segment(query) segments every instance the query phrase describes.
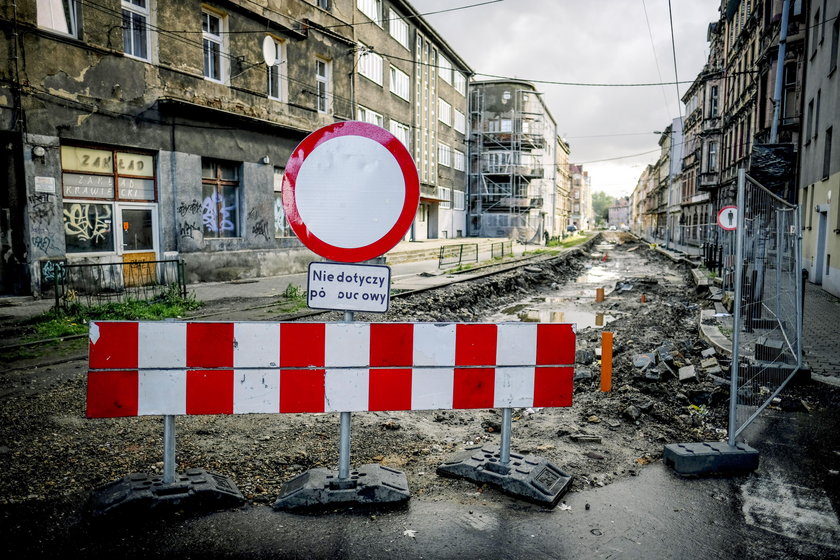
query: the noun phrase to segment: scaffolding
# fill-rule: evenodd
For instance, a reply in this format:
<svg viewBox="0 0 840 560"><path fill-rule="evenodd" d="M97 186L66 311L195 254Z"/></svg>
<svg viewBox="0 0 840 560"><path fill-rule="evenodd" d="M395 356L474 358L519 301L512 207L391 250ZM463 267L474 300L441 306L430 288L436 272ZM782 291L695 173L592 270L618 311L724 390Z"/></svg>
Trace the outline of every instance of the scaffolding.
<svg viewBox="0 0 840 560"><path fill-rule="evenodd" d="M509 237L521 242L540 241L543 229L543 218L537 210L544 207L540 181L546 177L547 165L554 162L544 162L547 144L545 132L546 117L536 91L512 88L510 83L490 82L471 88L470 111L470 195L469 214L471 235L485 237ZM494 99L488 103L488 95Z"/></svg>

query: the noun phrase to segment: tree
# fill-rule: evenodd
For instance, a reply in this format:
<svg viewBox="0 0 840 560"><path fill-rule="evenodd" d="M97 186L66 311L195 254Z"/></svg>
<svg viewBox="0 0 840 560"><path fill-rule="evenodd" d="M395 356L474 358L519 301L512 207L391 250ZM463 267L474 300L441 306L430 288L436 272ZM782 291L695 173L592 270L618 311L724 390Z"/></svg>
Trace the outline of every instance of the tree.
<svg viewBox="0 0 840 560"><path fill-rule="evenodd" d="M615 205L617 199L603 192L597 191L592 194L592 206L593 214L596 224L608 222L609 214L609 208Z"/></svg>

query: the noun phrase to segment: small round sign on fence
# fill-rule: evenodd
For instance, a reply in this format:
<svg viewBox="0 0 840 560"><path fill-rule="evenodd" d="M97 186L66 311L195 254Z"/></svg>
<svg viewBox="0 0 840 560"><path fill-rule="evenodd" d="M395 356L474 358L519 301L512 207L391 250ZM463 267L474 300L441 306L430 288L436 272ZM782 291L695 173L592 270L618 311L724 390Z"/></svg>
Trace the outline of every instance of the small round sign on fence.
<svg viewBox="0 0 840 560"><path fill-rule="evenodd" d="M737 207L732 205L721 208L716 219L718 224L722 229L729 231L733 231L737 229Z"/></svg>
<svg viewBox="0 0 840 560"><path fill-rule="evenodd" d="M287 163L282 188L283 207L293 231L310 250L328 259L341 262L359 262L380 256L396 245L410 228L419 203L419 180L413 158L403 144L387 130L368 123L351 121L331 124L314 132L304 139L293 152Z"/></svg>

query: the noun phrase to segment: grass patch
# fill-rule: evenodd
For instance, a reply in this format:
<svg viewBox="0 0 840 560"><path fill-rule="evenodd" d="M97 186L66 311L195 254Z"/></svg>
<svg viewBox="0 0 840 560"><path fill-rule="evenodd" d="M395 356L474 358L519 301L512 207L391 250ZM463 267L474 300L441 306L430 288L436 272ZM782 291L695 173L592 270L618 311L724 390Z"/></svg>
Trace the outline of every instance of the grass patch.
<svg viewBox="0 0 840 560"><path fill-rule="evenodd" d="M24 341L31 341L58 338L87 333L89 321L110 320L158 320L170 318L181 318L188 312L199 308L204 304L191 296L182 298L177 287L173 285L162 294L151 300L136 300L132 299L95 306L87 306L80 304L71 304L64 310L51 310L36 318L32 325L32 331L24 337Z"/></svg>
<svg viewBox="0 0 840 560"><path fill-rule="evenodd" d="M283 300L278 303L279 311L283 313L294 313L307 307L307 300L305 290L298 286L290 283L281 295L282 295Z"/></svg>
<svg viewBox="0 0 840 560"><path fill-rule="evenodd" d="M547 247L551 247L568 248L576 246L581 244L585 242L589 239L589 236L583 235L572 235L565 239L557 239L549 241Z"/></svg>

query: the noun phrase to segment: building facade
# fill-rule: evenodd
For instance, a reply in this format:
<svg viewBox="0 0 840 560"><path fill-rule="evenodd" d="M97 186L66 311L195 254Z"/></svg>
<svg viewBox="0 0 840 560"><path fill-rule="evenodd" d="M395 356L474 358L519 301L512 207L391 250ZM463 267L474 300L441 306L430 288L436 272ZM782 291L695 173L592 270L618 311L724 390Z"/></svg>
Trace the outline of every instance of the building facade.
<svg viewBox="0 0 840 560"><path fill-rule="evenodd" d="M470 235L485 237L508 237L524 242L541 242L548 231L555 229L554 206L552 202L556 188L555 153L557 143L556 124L538 91L529 82L515 81L481 81L471 83L470 118L469 229Z"/></svg>
<svg viewBox="0 0 840 560"><path fill-rule="evenodd" d="M569 172L571 176L571 194L570 198L571 206L571 211L569 221L569 225L574 226L580 231L587 231L594 226L592 207L591 188L591 179L588 172L580 164L569 164Z"/></svg>
<svg viewBox="0 0 840 560"><path fill-rule="evenodd" d="M0 133L5 183L0 193L1 292L41 294L43 269L59 262L95 263L149 261L176 257L187 262L188 281L222 280L302 271L315 256L293 237L280 202L284 165L296 145L311 131L340 120L365 120L391 130L412 152L421 177L421 206L409 237L418 239L466 234L466 128L468 67L407 2L396 0L295 0L279 4L266 0L220 0L213 2L161 0L22 0L1 7L0 88Z"/></svg>
<svg viewBox="0 0 840 560"><path fill-rule="evenodd" d="M836 296L840 297L840 214L837 207L840 191L840 104L840 0L811 1L808 11L808 63L804 86L803 103L807 109L800 138L800 169L799 173L803 267L809 272L809 280Z"/></svg>

